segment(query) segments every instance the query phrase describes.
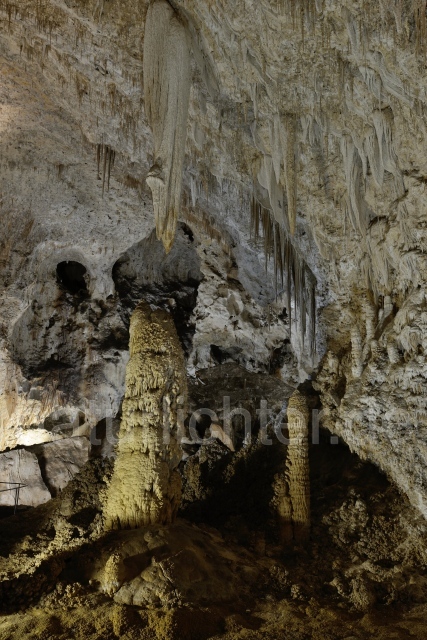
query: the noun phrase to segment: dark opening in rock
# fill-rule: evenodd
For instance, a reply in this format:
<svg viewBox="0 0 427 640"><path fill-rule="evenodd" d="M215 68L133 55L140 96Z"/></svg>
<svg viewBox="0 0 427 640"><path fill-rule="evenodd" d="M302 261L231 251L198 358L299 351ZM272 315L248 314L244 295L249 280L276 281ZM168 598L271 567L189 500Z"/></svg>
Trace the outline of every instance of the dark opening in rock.
<svg viewBox="0 0 427 640"><path fill-rule="evenodd" d="M88 293L85 275L87 272L86 268L81 263L74 261L63 261L58 264L56 270L58 283L66 290L74 295L87 295Z"/></svg>
<svg viewBox="0 0 427 640"><path fill-rule="evenodd" d="M216 364L222 364L226 362L232 361L239 362L239 357L242 352L242 348L238 347L232 347L226 348L212 344L211 343L210 352L211 356L213 360Z"/></svg>

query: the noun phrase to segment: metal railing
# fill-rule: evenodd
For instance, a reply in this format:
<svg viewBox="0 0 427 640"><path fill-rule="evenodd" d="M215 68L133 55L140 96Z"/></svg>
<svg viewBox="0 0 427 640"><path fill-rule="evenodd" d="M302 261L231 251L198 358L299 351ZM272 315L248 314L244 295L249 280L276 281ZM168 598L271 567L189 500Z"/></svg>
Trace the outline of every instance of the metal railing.
<svg viewBox="0 0 427 640"><path fill-rule="evenodd" d="M28 486L26 485L21 483L9 482L0 482L0 485L15 485L11 487L6 489L0 489L0 493L10 491L15 491L14 508L14 516L16 513L16 511L19 504L19 497L20 489Z"/></svg>

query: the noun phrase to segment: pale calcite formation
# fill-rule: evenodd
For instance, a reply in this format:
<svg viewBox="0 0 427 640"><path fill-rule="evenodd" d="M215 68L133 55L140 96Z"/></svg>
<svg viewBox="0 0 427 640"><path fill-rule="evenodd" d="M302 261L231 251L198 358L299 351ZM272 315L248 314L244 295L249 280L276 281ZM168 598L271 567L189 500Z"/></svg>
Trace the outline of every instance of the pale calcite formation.
<svg viewBox="0 0 427 640"><path fill-rule="evenodd" d="M351 329L351 343L352 349L351 353L352 365L351 371L352 373L352 377L356 379L360 377L362 373L363 369L363 364L362 355L363 351L362 346L362 339L360 331L358 326L354 325Z"/></svg>
<svg viewBox="0 0 427 640"><path fill-rule="evenodd" d="M107 494L104 512L106 529L135 528L151 524L163 524L173 522L180 502L181 482L176 468L181 458L181 453L177 439L182 430L187 393L184 357L172 318L166 311L154 310L146 303L140 303L132 315L130 329L130 358L126 373L126 387L115 467Z"/></svg>
<svg viewBox="0 0 427 640"><path fill-rule="evenodd" d="M317 368L327 350L316 379L324 409L323 425L341 436L358 454L379 466L427 517L427 427L425 321L427 226L425 220L427 78L425 64L425 17L420 3L313 0L208 0L172 0L191 41L193 59L185 163L182 211L192 230L213 229L237 267L234 276L261 307L274 298L273 259L264 277L264 245L250 238L250 210L254 195L282 224L297 215L293 244L316 279L316 360L309 363L296 326L300 316L288 302L286 277L279 301L291 308L290 345L300 365L300 381ZM154 220L151 198L145 193L146 177L155 160L152 123L148 121L144 88L144 55L151 32L146 17L151 2L59 2L32 3L27 0L15 0L0 7L0 98L2 226L0 237L0 415L3 447L51 439L42 410L51 382L60 377L58 391L68 392L53 402L70 402L69 412L80 410L89 426L117 413L123 388L124 351L109 347L103 304L113 305L112 267L125 250L151 234ZM90 306L76 315L56 298L55 267L60 260L82 261L90 276ZM205 308L199 303L195 347L189 363L208 365L210 344L232 346L235 315L227 316L221 307L221 322L206 322L212 308L208 295ZM244 340L241 361L252 370L267 357L272 335L257 325L259 315L246 303L237 320L245 332L267 336L258 340L256 363ZM102 143L117 153L108 191L97 178L96 147ZM23 384L11 390L1 371L10 358L23 369ZM352 373L351 328L356 323L360 331L354 342L361 357ZM287 160L286 122L294 121L294 155ZM296 211L289 211L287 183L296 186ZM40 362L50 370L47 382L34 372ZM165 53L167 38L154 43ZM372 299L373 313L360 302ZM211 328L217 337L208 343ZM15 394L26 399L15 403Z"/></svg>
<svg viewBox="0 0 427 640"><path fill-rule="evenodd" d="M109 595L116 593L123 583L123 559L121 553L115 550L109 557L104 567L100 581L103 592Z"/></svg>
<svg viewBox="0 0 427 640"><path fill-rule="evenodd" d="M310 534L310 489L308 443L308 434L309 412L305 397L298 390L293 393L289 401L287 413L288 417L289 441L286 469L291 505L291 514L294 539L300 542L307 540Z"/></svg>
<svg viewBox="0 0 427 640"><path fill-rule="evenodd" d="M146 180L152 192L158 240L161 238L168 253L174 240L178 217L180 210L183 166L185 150L191 78L190 73L190 42L186 29L169 3L164 0L154 0L149 6L145 28L144 51L144 89L146 114L153 133L154 143L154 163Z"/></svg>

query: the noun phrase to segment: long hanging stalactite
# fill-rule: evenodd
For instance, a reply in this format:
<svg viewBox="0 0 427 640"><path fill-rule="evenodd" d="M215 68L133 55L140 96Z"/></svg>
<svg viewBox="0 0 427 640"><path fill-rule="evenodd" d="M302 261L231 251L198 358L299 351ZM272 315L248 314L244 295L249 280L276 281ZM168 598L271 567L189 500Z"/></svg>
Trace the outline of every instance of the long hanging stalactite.
<svg viewBox="0 0 427 640"><path fill-rule="evenodd" d="M145 29L143 74L144 78L145 110L153 134L154 144L154 162L146 180L152 192L156 224L157 237L163 241L167 253L170 249L174 239L180 208L183 167L186 141L191 77L190 72L190 40L186 28L176 13L166 0L153 0L148 10Z"/></svg>

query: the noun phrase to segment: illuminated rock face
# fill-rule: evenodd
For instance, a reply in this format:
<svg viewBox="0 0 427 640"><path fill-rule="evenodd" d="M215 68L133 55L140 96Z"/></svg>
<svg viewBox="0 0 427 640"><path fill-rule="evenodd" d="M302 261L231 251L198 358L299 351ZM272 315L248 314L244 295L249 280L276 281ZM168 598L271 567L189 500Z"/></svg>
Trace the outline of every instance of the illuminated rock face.
<svg viewBox="0 0 427 640"><path fill-rule="evenodd" d="M132 315L130 330L130 358L126 372L126 386L122 417L117 448L117 457L104 511L106 529L135 528L151 524L164 524L173 522L180 502L181 480L176 468L181 458L181 452L177 439L183 428L187 397L186 376L183 352L171 317L166 311L152 310L148 304L142 302Z"/></svg>
<svg viewBox="0 0 427 640"><path fill-rule="evenodd" d="M163 200L162 191L175 194L166 223L167 206L157 207L158 230L170 243L177 209L179 155L183 153L181 215L200 243L198 251L205 268L207 256L216 269L203 283L201 298L196 302L194 347L188 358L192 371L213 364L210 347L239 351L238 363L253 370L268 370L269 351L280 349L279 341L289 340L289 351L296 357L296 383L316 371L324 411L323 424L337 433L361 456L376 463L427 517L427 405L424 389L427 372L425 323L427 264L425 22L420 2L176 0L171 3L124 0L119 2L34 3L17 0L0 6L0 448L33 445L69 435L69 429L83 422L89 430L101 419L118 415L127 363L127 329L114 311L116 291L111 271L119 259L136 244L149 239L157 220L154 210ZM283 229L303 265L316 279L316 355L307 339L301 341L307 314L297 310L299 289L279 274L272 333L266 306L276 298L273 260L264 269L264 243L250 238L250 211L254 199L271 218L266 230ZM86 300L69 291L67 301L58 295L56 265L73 261L86 269ZM99 159L115 156L109 182L102 166L98 172L97 149ZM174 76L172 54L181 50L184 74ZM177 147L171 145L170 131L174 117L179 125ZM176 172L171 170L169 149L178 149ZM166 18L152 26L156 6ZM271 255L276 234L266 239L265 247ZM172 100L165 100L164 87L174 85ZM176 105L166 114L150 105ZM153 69L158 61L159 83L152 81ZM148 182L160 193L154 204ZM51 429L65 424L64 433Z"/></svg>

